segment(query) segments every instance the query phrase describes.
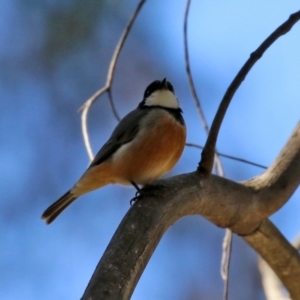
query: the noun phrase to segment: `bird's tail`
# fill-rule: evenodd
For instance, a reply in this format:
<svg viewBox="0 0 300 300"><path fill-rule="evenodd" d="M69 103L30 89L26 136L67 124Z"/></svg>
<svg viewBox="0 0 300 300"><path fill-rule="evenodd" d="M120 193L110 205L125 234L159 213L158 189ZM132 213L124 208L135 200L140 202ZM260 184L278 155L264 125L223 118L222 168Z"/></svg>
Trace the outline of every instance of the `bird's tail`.
<svg viewBox="0 0 300 300"><path fill-rule="evenodd" d="M59 214L75 200L78 199L70 192L72 191L69 191L66 193L54 203L45 210L41 217L43 219L44 219L47 224L50 224Z"/></svg>

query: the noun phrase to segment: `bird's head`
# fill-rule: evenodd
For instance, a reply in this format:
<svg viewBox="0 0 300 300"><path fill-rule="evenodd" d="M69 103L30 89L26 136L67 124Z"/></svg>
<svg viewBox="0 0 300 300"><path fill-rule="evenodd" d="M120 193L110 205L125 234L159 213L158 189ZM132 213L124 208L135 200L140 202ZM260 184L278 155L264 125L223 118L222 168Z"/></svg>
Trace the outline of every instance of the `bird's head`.
<svg viewBox="0 0 300 300"><path fill-rule="evenodd" d="M142 101L139 105L139 107L149 107L153 106L156 107L160 107L174 109L179 109L179 103L174 93L174 89L171 83L165 78L161 81L157 80L152 82L146 89L144 93L144 96Z"/></svg>

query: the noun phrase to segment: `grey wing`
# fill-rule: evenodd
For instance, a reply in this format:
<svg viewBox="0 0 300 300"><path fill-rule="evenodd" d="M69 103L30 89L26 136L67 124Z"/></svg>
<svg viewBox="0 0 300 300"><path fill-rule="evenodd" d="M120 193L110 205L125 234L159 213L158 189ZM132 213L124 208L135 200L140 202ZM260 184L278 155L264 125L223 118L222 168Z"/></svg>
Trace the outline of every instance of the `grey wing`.
<svg viewBox="0 0 300 300"><path fill-rule="evenodd" d="M145 110L138 108L126 115L119 123L108 140L99 151L90 165L89 168L93 166L97 165L108 159L114 153L123 145L129 142L134 139L137 134L139 130L139 125L142 118L147 114L148 110Z"/></svg>

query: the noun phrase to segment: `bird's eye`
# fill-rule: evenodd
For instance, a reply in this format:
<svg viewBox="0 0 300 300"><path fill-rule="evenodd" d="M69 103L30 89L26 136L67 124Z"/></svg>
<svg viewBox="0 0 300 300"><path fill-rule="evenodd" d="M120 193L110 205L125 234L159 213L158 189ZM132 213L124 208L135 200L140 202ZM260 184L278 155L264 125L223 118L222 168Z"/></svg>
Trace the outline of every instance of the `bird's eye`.
<svg viewBox="0 0 300 300"><path fill-rule="evenodd" d="M155 80L157 81L152 82L146 89L144 93L144 98L146 98L150 96L153 92L159 89L160 89L161 83L159 80Z"/></svg>

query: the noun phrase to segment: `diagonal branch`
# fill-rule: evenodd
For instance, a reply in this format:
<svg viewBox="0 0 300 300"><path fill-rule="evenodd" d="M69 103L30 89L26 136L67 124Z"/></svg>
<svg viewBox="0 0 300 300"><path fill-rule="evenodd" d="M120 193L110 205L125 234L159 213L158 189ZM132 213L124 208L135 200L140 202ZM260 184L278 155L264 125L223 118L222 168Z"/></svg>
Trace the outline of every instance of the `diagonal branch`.
<svg viewBox="0 0 300 300"><path fill-rule="evenodd" d="M117 61L121 52L122 48L131 29L135 20L139 13L146 0L141 0L138 4L134 12L124 30L116 47L111 60L110 63L107 74L106 81L105 85L92 96L84 103L80 109L82 112L81 116L82 132L85 146L87 150L88 154L90 160L92 160L94 155L93 154L89 138L87 126L87 118L89 110L95 101L102 95L107 92L108 94L113 113L118 121L121 119L117 112L114 104L111 92L111 88L114 76Z"/></svg>
<svg viewBox="0 0 300 300"><path fill-rule="evenodd" d="M270 267L262 258L259 258L259 262L258 265L261 276L261 279L264 292L266 299L267 300L290 300L290 297L286 295L286 294L280 281L273 270Z"/></svg>
<svg viewBox="0 0 300 300"><path fill-rule="evenodd" d="M269 266L266 261L261 258L259 260L259 268L261 275L262 279L262 283L265 295L267 300L288 300L290 299L286 294L284 290L283 286L281 282L274 272ZM292 244L295 248L295 249L299 250L300 246L300 235L294 240L293 240ZM288 263L285 265L288 266ZM284 273L288 273L288 271Z"/></svg>
<svg viewBox="0 0 300 300"><path fill-rule="evenodd" d="M133 205L124 218L118 228L98 265L81 300L94 299L111 299L129 299L139 279L149 260L165 231L180 218L188 215L199 214L218 226L229 228L234 232L242 235L268 262L287 288L291 295L297 295L293 299L300 300L300 284L291 284L290 280L299 283L300 279L300 261L298 253L289 248L293 247L286 242L281 248L282 237L273 226L269 232L269 221L264 220L281 206L288 201L289 196L295 191L300 183L300 123L272 166L264 173L259 176L263 178L256 187L251 180L243 183L237 183L215 175L205 176L198 172L179 175L166 180L159 180L157 189L148 191L142 200ZM284 263L289 254L288 274L282 274L288 269L277 265L282 263L276 259L276 251L280 251L285 255ZM273 249L277 246L275 251L264 251L259 244L262 240L268 249ZM267 209L265 202L267 196L271 209ZM272 238L268 238L269 233L276 232ZM261 236L261 232L266 232L265 237ZM270 174L270 169L277 175ZM288 175L289 180L285 181ZM277 205L272 205L273 201ZM293 279L289 274L293 274Z"/></svg>
<svg viewBox="0 0 300 300"><path fill-rule="evenodd" d="M210 132L207 140L203 150L201 160L199 164L198 170L207 175L211 173L213 167L214 155L215 148L218 135L222 122L228 107L235 93L248 73L256 62L260 59L266 50L281 36L285 34L292 28L294 24L298 22L300 18L300 10L290 16L288 20L278 27L251 55L234 79L227 90L221 102L212 124Z"/></svg>
<svg viewBox="0 0 300 300"><path fill-rule="evenodd" d="M300 258L297 249L295 249L269 220L264 220L256 231L253 234L243 237L272 268L279 278L284 284L290 295L291 299L296 300L300 299L299 285L300 279L300 268L299 264ZM272 292L273 298L267 298L270 299L288 299L281 294L281 298L274 298L275 293L279 291L273 290Z"/></svg>

